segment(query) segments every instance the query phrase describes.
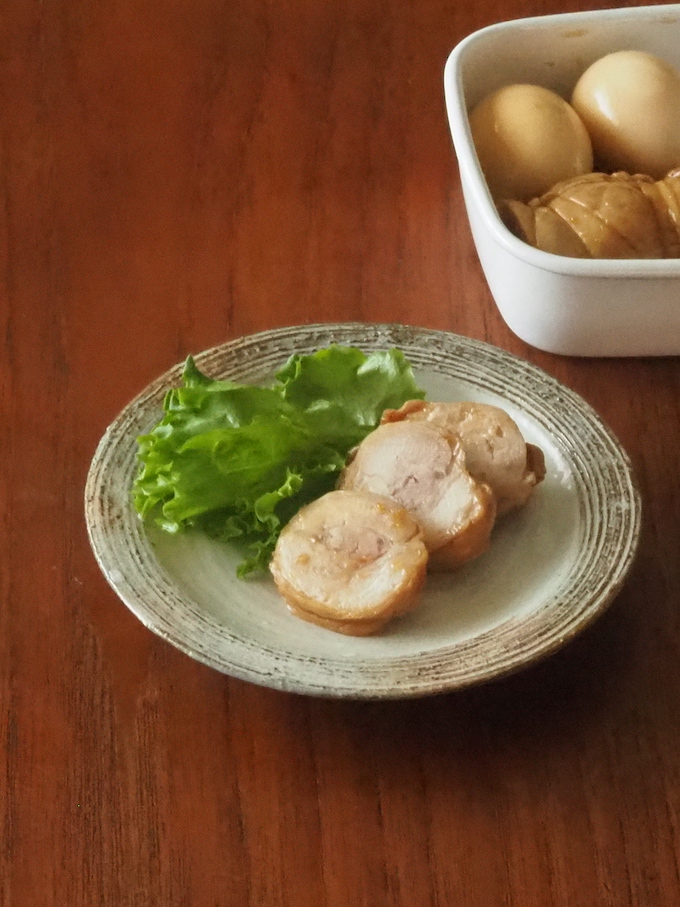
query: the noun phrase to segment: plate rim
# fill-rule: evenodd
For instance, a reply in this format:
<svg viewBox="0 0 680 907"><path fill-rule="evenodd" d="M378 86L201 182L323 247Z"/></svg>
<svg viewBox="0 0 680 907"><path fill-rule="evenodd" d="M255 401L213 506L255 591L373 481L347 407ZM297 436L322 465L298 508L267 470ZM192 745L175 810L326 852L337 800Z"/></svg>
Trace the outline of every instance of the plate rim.
<svg viewBox="0 0 680 907"><path fill-rule="evenodd" d="M112 589L144 626L192 658L232 677L284 691L337 698L366 699L395 699L429 695L467 687L512 674L551 655L584 630L605 611L622 588L638 552L641 526L641 496L631 461L616 436L588 402L537 365L489 343L447 331L400 324L349 322L333 322L280 327L247 335L207 348L194 356L198 366L219 377L239 377L230 369L210 372L216 361L238 362L245 371L251 361L259 362L263 374L272 372L268 359L263 361L261 349L278 349L278 366L292 350L283 351L279 344L292 337L300 342L302 352L335 342L361 346L367 350L423 345L449 347L448 356L463 352L470 357L481 357L493 372L499 361L517 375L550 389L566 410L574 410L614 453L618 474L627 493L627 519L620 528L622 542L619 560L612 576L592 594L574 621L564 620L563 631L524 649L522 658L510 657L461 677L441 672L441 659L464 653L468 646L483 646L491 638L502 645L511 621L506 621L470 638L425 652L426 656L401 655L395 664L416 662L422 667L399 682L378 683L364 663L359 682L332 683L310 679L308 670L291 676L290 666L333 665L333 660L280 652L284 669L270 650L269 671L258 670L254 665L225 660L189 644L181 633L173 632L171 621L162 621L110 558L112 540L146 546L139 569L155 561L151 544L129 500L126 505L106 498L112 459L125 441L128 445L127 460L136 462L136 444L130 445L130 433L140 434L140 412L150 405L160 404L167 389L179 382L183 363L177 363L141 390L119 413L103 433L90 464L85 487L85 517L89 541L100 569ZM172 608L183 600L182 592L166 588L173 580L155 560L156 572L166 583L160 602ZM227 639L247 654L254 644L226 631L225 626L203 615L207 625L213 623L222 644ZM521 409L521 403L480 380L461 379L502 396ZM417 372L420 354L404 349ZM267 653L267 646L255 645L257 653ZM444 367L439 373L451 378L457 378ZM378 663L378 673L385 673L385 662ZM251 358L243 361L243 352L249 350ZM545 606L529 616L534 619ZM425 367L437 372L429 361ZM530 417L540 422L533 410Z"/></svg>

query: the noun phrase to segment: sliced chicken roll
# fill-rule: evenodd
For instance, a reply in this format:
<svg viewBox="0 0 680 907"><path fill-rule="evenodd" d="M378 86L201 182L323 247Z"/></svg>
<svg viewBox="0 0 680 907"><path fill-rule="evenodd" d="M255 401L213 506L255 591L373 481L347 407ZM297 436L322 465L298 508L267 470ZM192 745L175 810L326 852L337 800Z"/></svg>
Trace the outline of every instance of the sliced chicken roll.
<svg viewBox="0 0 680 907"><path fill-rule="evenodd" d="M526 443L516 423L505 411L492 405L470 402L427 402L416 400L407 402L400 410L387 410L383 416L383 423L392 423L404 420L421 421L441 426L459 436L465 453L466 468L475 479L488 485L496 497L498 516L525 504L535 487L545 477L545 465L542 451L537 446Z"/></svg>
<svg viewBox="0 0 680 907"><path fill-rule="evenodd" d="M452 569L486 550L495 518L495 499L487 486L474 480L465 467L465 453L458 437L434 423L407 420L379 426L359 445L340 478L339 488L368 491L394 499L413 515L422 528L426 546L430 552L430 567L436 569Z"/></svg>
<svg viewBox="0 0 680 907"><path fill-rule="evenodd" d="M300 510L281 532L270 566L276 584L294 615L341 633L352 635L366 635L376 632L391 618L415 607L426 573L428 554L420 528L411 515L393 500L366 492L338 490L328 493Z"/></svg>

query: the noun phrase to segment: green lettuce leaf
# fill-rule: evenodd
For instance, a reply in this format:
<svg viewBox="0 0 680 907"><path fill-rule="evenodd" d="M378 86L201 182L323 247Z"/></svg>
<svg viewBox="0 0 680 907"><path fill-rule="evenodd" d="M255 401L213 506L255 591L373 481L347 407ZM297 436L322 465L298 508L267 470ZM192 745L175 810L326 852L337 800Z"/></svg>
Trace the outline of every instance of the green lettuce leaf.
<svg viewBox="0 0 680 907"><path fill-rule="evenodd" d="M384 409L400 407L406 400L425 396L415 383L410 364L398 349L367 354L353 348L334 345L310 355L294 355L278 373L272 387L259 387L212 379L201 373L190 356L185 363L181 387L169 390L164 402L164 416L151 432L138 438L140 469L133 488L133 502L140 515L169 533L195 527L214 537L237 543L247 553L238 573L242 575L267 564L281 529L300 507L333 487L351 449L378 425Z"/></svg>

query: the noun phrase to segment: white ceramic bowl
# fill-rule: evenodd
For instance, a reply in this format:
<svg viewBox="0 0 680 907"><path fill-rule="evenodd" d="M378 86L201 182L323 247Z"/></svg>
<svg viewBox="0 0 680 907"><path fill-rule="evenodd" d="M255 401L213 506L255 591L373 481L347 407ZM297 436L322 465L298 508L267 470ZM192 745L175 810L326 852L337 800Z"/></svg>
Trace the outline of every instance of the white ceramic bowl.
<svg viewBox="0 0 680 907"><path fill-rule="evenodd" d="M450 55L445 68L445 95L449 122L459 166L464 197L475 244L486 279L503 318L514 333L533 346L550 352L583 356L655 356L680 354L680 260L589 260L564 257L537 250L514 236L503 224L492 201L476 155L469 128L468 113L483 97L502 85L525 82L546 86L568 98L580 74L599 57L616 50L637 49L654 53L680 68L680 4L554 15L503 22L477 31L459 43Z"/></svg>

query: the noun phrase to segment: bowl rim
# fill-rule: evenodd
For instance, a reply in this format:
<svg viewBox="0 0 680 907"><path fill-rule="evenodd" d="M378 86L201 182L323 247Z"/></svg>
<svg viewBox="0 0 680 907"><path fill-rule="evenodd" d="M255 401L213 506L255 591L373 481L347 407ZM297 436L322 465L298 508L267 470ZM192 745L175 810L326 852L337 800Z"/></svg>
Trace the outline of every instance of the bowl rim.
<svg viewBox="0 0 680 907"><path fill-rule="evenodd" d="M537 249L518 238L504 224L492 199L477 156L472 138L465 98L463 67L467 53L478 44L499 33L526 29L540 22L542 27L561 29L565 26L578 26L590 22L616 19L623 20L667 19L670 15L680 26L680 3L655 6L644 6L552 14L544 16L518 18L491 24L468 35L455 46L447 59L444 70L444 90L447 115L464 191L478 212L485 228L497 244L513 257L541 270L571 276L595 278L613 277L645 279L654 278L677 279L680 275L680 259L581 259L562 256Z"/></svg>

